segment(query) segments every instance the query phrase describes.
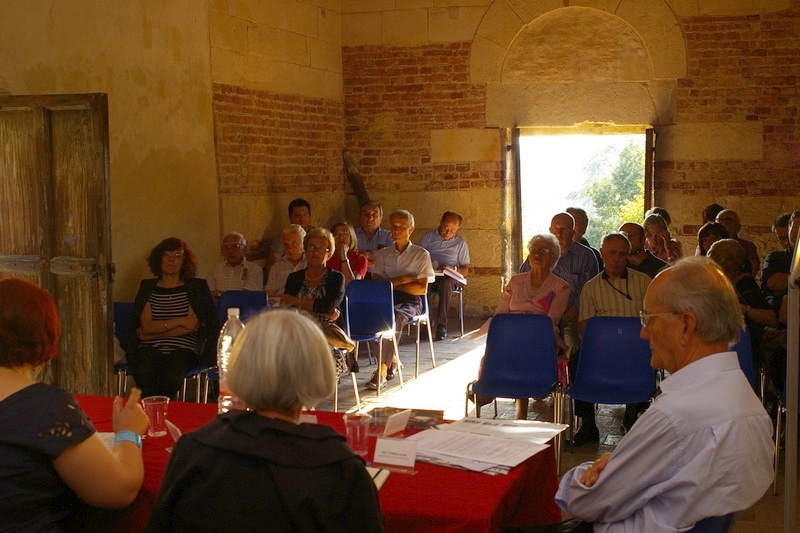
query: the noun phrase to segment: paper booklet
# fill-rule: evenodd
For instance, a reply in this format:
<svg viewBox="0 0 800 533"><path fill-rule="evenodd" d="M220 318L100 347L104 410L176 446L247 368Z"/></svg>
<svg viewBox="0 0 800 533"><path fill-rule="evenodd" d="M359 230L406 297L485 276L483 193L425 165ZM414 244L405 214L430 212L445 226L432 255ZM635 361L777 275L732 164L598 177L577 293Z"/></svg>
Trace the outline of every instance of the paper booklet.
<svg viewBox="0 0 800 533"><path fill-rule="evenodd" d="M442 273L454 279L463 285L467 285L467 278L465 277L455 269L448 266L443 268Z"/></svg>

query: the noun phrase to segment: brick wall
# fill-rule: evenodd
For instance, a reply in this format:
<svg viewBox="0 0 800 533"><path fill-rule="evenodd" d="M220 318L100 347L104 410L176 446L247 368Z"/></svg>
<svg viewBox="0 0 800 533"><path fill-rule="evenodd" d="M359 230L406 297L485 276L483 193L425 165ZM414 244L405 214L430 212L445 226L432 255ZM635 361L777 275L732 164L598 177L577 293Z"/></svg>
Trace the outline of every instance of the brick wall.
<svg viewBox="0 0 800 533"><path fill-rule="evenodd" d="M688 49L688 77L678 81L675 123L743 121L761 121L763 128L764 158L760 161L718 161L696 162L669 161L656 164L655 193L661 190L681 191L684 195L702 195L748 197L748 202L764 198L766 211L772 203L770 197L784 198L800 196L800 183L797 179L800 168L800 131L797 126L797 115L800 102L798 87L800 75L800 8L772 14L740 16L687 18L680 20ZM764 234L770 232L768 222L777 214L777 210L767 213L758 224L749 226L751 234ZM697 231L697 225L687 225L682 228L686 235ZM683 220L693 221L699 217L699 212Z"/></svg>
<svg viewBox="0 0 800 533"><path fill-rule="evenodd" d="M364 46L343 48L344 93L345 97L345 144L355 158L370 193L385 191L432 191L479 188L498 188L502 186L501 162L464 162L453 164L436 164L431 161L430 131L451 128L483 128L485 124L485 88L470 84L468 72L470 43L461 42L410 47Z"/></svg>
<svg viewBox="0 0 800 533"><path fill-rule="evenodd" d="M259 195L274 193L343 192L345 182L343 174L341 152L344 142L342 104L323 99L294 95L285 95L221 84L213 84L214 126L219 176L220 194L246 194Z"/></svg>

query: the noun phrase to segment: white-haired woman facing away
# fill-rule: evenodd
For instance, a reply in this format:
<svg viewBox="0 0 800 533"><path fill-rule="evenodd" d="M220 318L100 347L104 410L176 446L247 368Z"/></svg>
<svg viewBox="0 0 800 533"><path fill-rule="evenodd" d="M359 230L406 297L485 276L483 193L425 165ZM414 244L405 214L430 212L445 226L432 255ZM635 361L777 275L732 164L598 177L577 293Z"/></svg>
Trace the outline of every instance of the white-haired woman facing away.
<svg viewBox="0 0 800 533"><path fill-rule="evenodd" d="M278 531L380 531L382 526L376 490L362 459L347 446L344 438L327 426L298 423L300 412L333 394L335 374L328 344L319 327L311 320L291 310L266 311L250 320L234 345L228 377L230 388L248 407L248 411L233 411L220 416L202 428L181 437L173 450L147 531L253 531L266 529Z"/></svg>

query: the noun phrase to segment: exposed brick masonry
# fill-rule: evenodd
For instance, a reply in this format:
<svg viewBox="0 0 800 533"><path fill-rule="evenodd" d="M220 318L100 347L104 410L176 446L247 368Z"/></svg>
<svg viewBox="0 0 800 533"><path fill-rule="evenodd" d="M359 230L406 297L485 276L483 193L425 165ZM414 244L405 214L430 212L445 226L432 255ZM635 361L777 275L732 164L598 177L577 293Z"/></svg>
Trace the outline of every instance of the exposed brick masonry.
<svg viewBox="0 0 800 533"><path fill-rule="evenodd" d="M341 150L344 143L343 124L343 108L341 103L295 95L284 95L221 84L213 84L213 101L220 194L262 194L299 191L308 192L330 192L343 191L345 186L341 155Z"/></svg>
<svg viewBox="0 0 800 533"><path fill-rule="evenodd" d="M454 128L482 128L485 124L485 87L470 84L468 71L470 43L464 42L410 47L363 46L343 48L344 93L345 97L345 142L354 157L365 180L368 191L417 191L477 188L497 188L502 186L501 162L463 162L455 164L435 164L431 162L430 130Z"/></svg>
<svg viewBox="0 0 800 533"><path fill-rule="evenodd" d="M729 17L702 17L681 19L681 25L687 42L688 58L688 77L679 81L675 123L743 121L759 121L763 123L764 161L721 161L701 162L669 161L657 163L655 189L681 190L688 195L709 193L752 198L760 196L799 196L800 188L797 178L800 167L800 132L797 127L797 115L800 104L797 84L800 79L800 8L772 14ZM755 231L770 231L767 225Z"/></svg>

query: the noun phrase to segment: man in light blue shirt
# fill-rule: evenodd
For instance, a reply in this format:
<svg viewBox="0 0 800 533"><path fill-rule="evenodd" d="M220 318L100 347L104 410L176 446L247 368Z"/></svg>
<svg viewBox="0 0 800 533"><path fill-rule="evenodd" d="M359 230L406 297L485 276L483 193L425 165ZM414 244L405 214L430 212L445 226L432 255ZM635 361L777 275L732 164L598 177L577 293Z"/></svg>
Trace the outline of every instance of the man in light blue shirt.
<svg viewBox="0 0 800 533"><path fill-rule="evenodd" d="M393 245L392 235L389 231L380 227L382 222L383 212L381 204L376 201L368 200L361 205L359 214L360 222L360 227L356 229L357 245L357 251L361 253L367 257L368 263L367 275L365 279L370 279L375 265L375 253L382 248Z"/></svg>
<svg viewBox="0 0 800 533"><path fill-rule="evenodd" d="M468 247L464 239L456 234L459 230L463 219L459 214L448 211L443 214L438 228L427 232L420 239L418 246L428 250L434 268L437 272L436 280L432 283L428 290L438 292L439 299L436 317L436 335L435 340L440 341L447 337L448 311L454 290L458 282L454 278L440 273L447 267L455 270L464 277L468 275L470 260Z"/></svg>
<svg viewBox="0 0 800 533"><path fill-rule="evenodd" d="M709 258L693 257L682 260L657 275L648 288L641 317L643 326L641 336L649 342L652 353L651 366L669 371L670 375L661 385L661 394L621 441L613 453L604 454L598 460L581 464L564 475L556 495L556 503L571 515L592 523L595 532L644 532L685 531L704 518L722 516L748 508L757 502L772 482L774 449L771 421L741 370L736 353L729 351L744 324L736 293L727 278Z"/></svg>

